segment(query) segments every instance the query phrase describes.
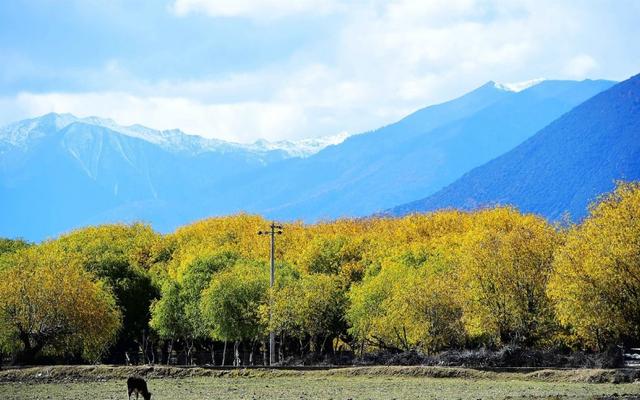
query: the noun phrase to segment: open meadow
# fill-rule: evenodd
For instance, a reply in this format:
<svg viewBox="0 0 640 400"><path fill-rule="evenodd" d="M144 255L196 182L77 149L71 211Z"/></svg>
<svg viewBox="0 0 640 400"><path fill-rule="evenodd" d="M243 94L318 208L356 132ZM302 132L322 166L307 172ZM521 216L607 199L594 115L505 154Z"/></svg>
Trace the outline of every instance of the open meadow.
<svg viewBox="0 0 640 400"><path fill-rule="evenodd" d="M284 399L288 400L315 399L473 399L640 399L640 385L612 371L542 371L535 373L494 373L452 368L390 367L377 367L319 371L264 371L258 370L218 371L165 369L146 370L146 377L154 399L202 400L207 399ZM145 370L134 371L125 368L117 368L111 371L89 370L84 373L74 372L67 374L34 369L19 376L1 375L0 398L7 400L22 399L126 399L126 375L132 372L140 372L144 374ZM624 383L612 383L621 378Z"/></svg>

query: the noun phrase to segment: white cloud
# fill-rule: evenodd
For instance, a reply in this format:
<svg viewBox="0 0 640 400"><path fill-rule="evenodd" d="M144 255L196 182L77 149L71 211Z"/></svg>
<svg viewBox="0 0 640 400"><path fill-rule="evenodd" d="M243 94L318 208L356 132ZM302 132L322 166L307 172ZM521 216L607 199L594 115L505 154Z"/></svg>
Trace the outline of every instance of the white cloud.
<svg viewBox="0 0 640 400"><path fill-rule="evenodd" d="M626 43L613 36L615 19L608 13L611 6L577 7L569 2L530 0L501 1L497 0L411 0L355 2L321 1L175 0L173 10L180 15L203 13L217 17L236 16L267 20L306 13L312 15L340 12L336 32L323 40L307 43L292 56L248 71L208 76L199 79L150 81L130 76L116 60L104 67L101 76L112 76L114 88L104 92L72 93L25 93L15 98L0 99L0 123L53 111L110 117L121 123L140 123L159 129L180 128L188 132L237 141L296 139L344 132L355 133L378 127L398 119L413 110L458 96L488 81L519 82L534 78L567 79L598 78L603 66L597 60L611 59L612 43ZM640 58L638 44L619 45L620 56Z"/></svg>
<svg viewBox="0 0 640 400"><path fill-rule="evenodd" d="M588 77L590 73L594 71L597 68L598 64L592 57L586 54L581 54L570 59L567 63L563 71L569 76L576 79L583 79Z"/></svg>
<svg viewBox="0 0 640 400"><path fill-rule="evenodd" d="M203 12L212 17L243 17L255 19L273 19L297 14L308 13L318 14L319 13L327 13L337 8L338 4L327 0L176 0L173 4L172 8L175 13L180 16L184 16L191 13Z"/></svg>
<svg viewBox="0 0 640 400"><path fill-rule="evenodd" d="M281 132L286 136L292 136L291 127L300 126L302 111L288 104L246 102L231 104L204 104L190 99L177 97L141 97L119 92L102 92L98 93L54 93L44 94L22 93L15 98L0 98L1 112L24 117L31 115L38 115L50 112L69 112L80 117L95 116L108 116L121 124L128 125L137 123L158 129L179 128L187 132L233 141L249 142L258 137L276 139L281 136L272 137L274 132Z"/></svg>
<svg viewBox="0 0 640 400"><path fill-rule="evenodd" d="M174 82L164 82L154 85L137 84L137 95L125 91L66 93L22 93L14 97L0 97L0 124L50 112L68 112L81 117L92 116L109 117L121 124L141 124L158 129L179 128L189 133L238 142L252 142L260 138L269 140L296 139L331 135L343 132L355 133L378 127L411 111L399 104L389 104L389 99L379 96L380 92L368 82L347 79L326 66L313 64L293 71L268 69L249 74L236 74L217 80Z"/></svg>

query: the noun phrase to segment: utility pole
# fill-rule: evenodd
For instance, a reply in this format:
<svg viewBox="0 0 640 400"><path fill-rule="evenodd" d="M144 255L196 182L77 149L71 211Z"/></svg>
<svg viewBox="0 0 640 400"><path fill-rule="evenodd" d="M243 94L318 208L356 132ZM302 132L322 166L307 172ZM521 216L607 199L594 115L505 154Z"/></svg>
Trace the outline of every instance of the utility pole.
<svg viewBox="0 0 640 400"><path fill-rule="evenodd" d="M275 281L275 238L276 234L282 234L283 227L272 222L269 231L259 231L258 235L270 235L270 286L273 292ZM270 365L274 366L276 362L275 351L275 333L270 330L269 337L269 351ZM273 296L271 294L270 301L270 322L272 318Z"/></svg>

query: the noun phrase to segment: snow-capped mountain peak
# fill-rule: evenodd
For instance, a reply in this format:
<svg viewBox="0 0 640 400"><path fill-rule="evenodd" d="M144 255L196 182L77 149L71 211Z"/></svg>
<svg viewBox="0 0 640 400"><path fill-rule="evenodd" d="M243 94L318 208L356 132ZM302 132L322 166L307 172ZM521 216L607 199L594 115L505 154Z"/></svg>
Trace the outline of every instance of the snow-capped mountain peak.
<svg viewBox="0 0 640 400"><path fill-rule="evenodd" d="M495 87L506 91L515 92L519 92L534 86L544 81L544 78L538 78L524 81L508 83L500 83L494 82Z"/></svg>
<svg viewBox="0 0 640 400"><path fill-rule="evenodd" d="M261 139L248 146L248 148L260 151L269 151L280 150L285 152L292 157L299 157L303 158L312 155L329 146L342 143L342 142L351 135L347 132L343 132L335 135L291 141L287 140L271 142Z"/></svg>
<svg viewBox="0 0 640 400"><path fill-rule="evenodd" d="M264 140L259 140L251 144L238 143L188 134L178 129L162 130L157 130L138 124L126 126L120 125L111 119L93 116L85 117L77 117L71 114L61 114L51 113L40 117L20 121L0 128L0 141L19 148L26 148L34 141L46 136L54 134L75 123L106 128L119 134L143 140L156 145L170 152L197 154L208 152L217 152L226 153L236 151L243 151L261 154L276 151L284 152L285 158L300 157L307 157L316 153L328 146L340 143L349 136L346 132L331 136L290 141L286 140L272 142Z"/></svg>

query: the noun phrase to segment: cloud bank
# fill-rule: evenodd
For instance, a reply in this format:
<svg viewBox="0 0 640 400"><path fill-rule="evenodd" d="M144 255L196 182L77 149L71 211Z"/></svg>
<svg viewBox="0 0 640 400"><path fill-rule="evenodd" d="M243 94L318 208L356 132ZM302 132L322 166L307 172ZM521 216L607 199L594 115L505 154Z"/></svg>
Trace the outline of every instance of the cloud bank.
<svg viewBox="0 0 640 400"><path fill-rule="evenodd" d="M337 133L366 131L393 121L423 106L447 100L492 80L516 82L542 77L554 79L574 79L595 78L622 79L633 74L640 63L640 45L632 37L639 32L632 15L639 15L640 6L634 1L605 2L464 0L422 1L417 0L353 2L302 0L298 1L264 0L175 0L166 11L168 18L187 20L191 18L210 19L212 24L228 24L230 32L241 35L243 30L261 29L278 30L286 37L290 24L306 21L331 27L319 37L298 43L276 60L227 71L211 70L197 76L163 77L151 78L128 70L117 57L84 75L102 84L86 89L22 90L0 97L0 123L51 111L108 117L124 124L139 123L160 129L178 128L205 136L243 142L264 138L269 140L296 139ZM185 58L196 43L183 43ZM229 35L228 40L233 46L234 37Z"/></svg>

